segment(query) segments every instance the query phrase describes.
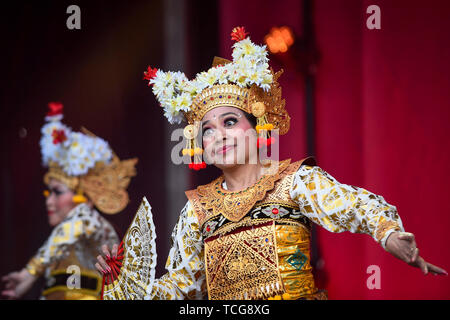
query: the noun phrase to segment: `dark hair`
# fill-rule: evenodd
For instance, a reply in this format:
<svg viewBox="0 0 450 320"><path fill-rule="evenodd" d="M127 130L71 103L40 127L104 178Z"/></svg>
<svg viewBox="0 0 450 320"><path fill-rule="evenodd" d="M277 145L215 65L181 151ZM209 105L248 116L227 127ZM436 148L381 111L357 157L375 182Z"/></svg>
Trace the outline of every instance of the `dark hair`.
<svg viewBox="0 0 450 320"><path fill-rule="evenodd" d="M256 117L253 115L244 111L245 112L243 112L245 116L249 122L252 126L254 128L256 127L257 121Z"/></svg>

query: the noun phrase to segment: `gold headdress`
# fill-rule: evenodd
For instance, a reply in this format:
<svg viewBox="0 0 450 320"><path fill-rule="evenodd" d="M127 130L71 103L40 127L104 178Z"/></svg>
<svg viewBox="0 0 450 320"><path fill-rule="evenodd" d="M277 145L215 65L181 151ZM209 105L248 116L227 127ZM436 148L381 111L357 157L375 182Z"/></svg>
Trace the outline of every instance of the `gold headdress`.
<svg viewBox="0 0 450 320"><path fill-rule="evenodd" d="M203 150L196 145L195 138L198 132L199 123L207 112L219 106L230 106L235 107L255 116L257 120L256 130L259 136L258 141L259 146L273 144L273 139L270 134L271 130L278 129L281 136L289 131L290 118L285 108L285 101L281 96L281 88L277 81L283 70L275 73L269 68L266 47L253 44L248 37L243 27L233 28L231 36L236 42L233 47L233 61L215 57L212 68L207 71L199 73L194 80L189 81L182 72L165 72L149 67L144 74L144 79L149 81L149 85L153 85L153 91L164 110L164 114L171 123L179 123L185 119L188 124L185 129L185 136L188 141L187 146L183 151L183 155L187 154L194 158L194 163L190 163L190 167L197 170L204 167L204 162L199 162Z"/></svg>
<svg viewBox="0 0 450 320"><path fill-rule="evenodd" d="M48 172L44 175L44 183L48 184L51 178L61 181L77 194L74 198L74 202L86 202L85 194L100 211L106 214L115 214L123 210L129 202L128 194L126 190L132 177L136 175L135 166L138 160L137 158L121 161L110 148L107 142L93 134L83 127L80 132L74 132L68 127L60 122L62 118L62 103L49 103L50 110L46 118L47 122L42 129L42 137L40 142L43 159L43 164L49 168Z"/></svg>

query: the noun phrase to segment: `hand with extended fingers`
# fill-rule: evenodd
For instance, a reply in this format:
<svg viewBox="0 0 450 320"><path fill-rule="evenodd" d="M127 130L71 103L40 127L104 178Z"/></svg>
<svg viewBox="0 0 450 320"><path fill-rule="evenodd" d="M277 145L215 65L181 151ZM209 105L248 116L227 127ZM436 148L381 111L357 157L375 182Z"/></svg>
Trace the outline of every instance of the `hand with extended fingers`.
<svg viewBox="0 0 450 320"><path fill-rule="evenodd" d="M102 251L104 256L101 255L97 256L97 262L95 265L98 271L105 275L108 284L113 282L118 276L120 272L120 267L122 266L123 254L122 242L120 245L115 244L110 251L107 245L102 245Z"/></svg>
<svg viewBox="0 0 450 320"><path fill-rule="evenodd" d="M1 280L5 284L4 289L0 294L8 299L18 299L22 297L32 286L36 280L36 277L32 275L25 268L21 270L9 273L8 275L3 276Z"/></svg>
<svg viewBox="0 0 450 320"><path fill-rule="evenodd" d="M388 238L386 244L386 250L397 258L404 261L410 265L421 269L425 276L429 273L436 275L449 275L445 270L430 263L424 260L419 254L419 250L417 247L414 234L407 232L393 232Z"/></svg>

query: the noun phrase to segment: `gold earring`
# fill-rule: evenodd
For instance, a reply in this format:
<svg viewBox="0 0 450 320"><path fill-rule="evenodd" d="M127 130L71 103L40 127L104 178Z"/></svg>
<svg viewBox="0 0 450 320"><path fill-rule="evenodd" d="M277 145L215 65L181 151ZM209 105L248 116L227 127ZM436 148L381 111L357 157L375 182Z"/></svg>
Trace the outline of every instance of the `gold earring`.
<svg viewBox="0 0 450 320"><path fill-rule="evenodd" d="M72 201L75 203L80 204L78 203L83 203L87 202L87 198L85 197L80 189L79 190L78 188L77 193L74 197L73 195Z"/></svg>
<svg viewBox="0 0 450 320"><path fill-rule="evenodd" d="M258 136L257 147L260 148L265 145L266 146L273 144L275 139L271 136L271 132L274 128L273 124L269 123L266 114L266 108L263 102L256 102L251 105L251 112L257 119L256 131Z"/></svg>
<svg viewBox="0 0 450 320"><path fill-rule="evenodd" d="M190 124L185 127L183 132L187 142L186 144L186 148L182 150L182 156L189 155L190 159L189 168L197 171L206 167L206 163L202 159L203 149L197 145L196 137L199 131L199 126L194 124L194 125ZM194 158L193 160L192 162L192 158Z"/></svg>

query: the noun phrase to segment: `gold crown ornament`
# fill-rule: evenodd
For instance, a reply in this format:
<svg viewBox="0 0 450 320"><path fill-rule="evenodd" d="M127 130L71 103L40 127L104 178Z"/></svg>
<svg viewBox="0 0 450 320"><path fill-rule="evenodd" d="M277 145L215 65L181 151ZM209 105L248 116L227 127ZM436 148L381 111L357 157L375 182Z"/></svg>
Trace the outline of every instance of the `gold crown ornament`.
<svg viewBox="0 0 450 320"><path fill-rule="evenodd" d="M231 34L231 39L236 41L233 46L232 62L223 58L215 57L211 68L207 71L197 74L193 80L188 80L183 72L165 72L149 66L144 76L164 111L164 114L170 123L180 123L184 120L188 123L185 129L186 147L183 151L183 155L189 155L191 159L190 168L197 170L206 166L201 160L202 149L197 145L195 137L198 133L199 125L203 117L208 111L221 106L231 106L253 115L257 120L256 130L258 134L258 147L267 146L274 143L274 139L271 135L271 130L278 129L281 136L289 131L290 118L285 108L285 101L281 96L282 91L278 79L283 71L281 70L276 73L269 67L266 46L259 46L251 42L248 34L243 27L235 27Z"/></svg>
<svg viewBox="0 0 450 320"><path fill-rule="evenodd" d="M86 202L88 197L100 212L107 214L115 214L123 210L130 201L126 190L132 177L136 175L135 165L139 159L135 158L121 161L113 151L105 140L96 136L83 127L80 132L75 132L61 122L63 106L61 103L52 102L48 104L50 110L47 114L45 125L41 128L42 136L40 141L43 164L48 170L44 177L44 183L48 185L51 179L55 179L64 183L70 189L76 193L72 200L76 203ZM48 191L44 193L45 197L49 195Z"/></svg>

